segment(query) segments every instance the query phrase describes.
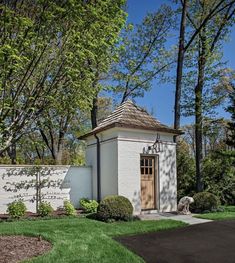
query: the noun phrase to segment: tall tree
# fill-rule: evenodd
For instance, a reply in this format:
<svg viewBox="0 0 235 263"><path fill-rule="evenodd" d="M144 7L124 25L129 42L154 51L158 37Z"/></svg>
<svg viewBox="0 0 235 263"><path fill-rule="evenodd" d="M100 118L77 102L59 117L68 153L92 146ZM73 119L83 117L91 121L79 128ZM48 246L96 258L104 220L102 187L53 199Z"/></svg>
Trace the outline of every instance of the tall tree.
<svg viewBox="0 0 235 263"><path fill-rule="evenodd" d="M68 93L66 89L61 89L60 94L62 100L58 103L56 97L50 109L45 109L41 117L37 119L37 120L28 131L27 135L23 136L16 145L17 156L16 163L27 164L84 164L84 142L76 140L79 136L89 131L91 127L90 122L89 109L84 111L80 111L78 105L76 107L76 97L72 94ZM97 119L100 120L104 119L112 110L112 102L111 98L101 97L98 100L98 114ZM2 161L6 161L6 159L2 159ZM67 98L68 95L70 99Z"/></svg>
<svg viewBox="0 0 235 263"><path fill-rule="evenodd" d="M185 58L185 55L187 51L192 45L195 39L205 26L208 22L220 13L227 9L232 7L235 2L234 0L228 0L198 1L193 1L181 0L180 2L182 7L181 10L181 24L179 37L178 58L177 64L176 85L175 95L174 118L174 129L180 129L181 107L181 94L182 86L183 66ZM185 41L186 21L192 22L189 15L191 7L195 2L199 4L207 4L208 8L207 12L200 21L193 29Z"/></svg>
<svg viewBox="0 0 235 263"><path fill-rule="evenodd" d="M183 71L183 66L184 58L185 46L184 48L185 42L185 38L186 18L187 11L188 5L188 0L184 0L183 2L182 0L182 10L181 15L180 30L179 41L178 50L177 69L176 80L175 99L175 106L174 115L175 113L174 120L174 128L179 130L180 126L180 119L181 111L180 107L181 91L181 87Z"/></svg>
<svg viewBox="0 0 235 263"><path fill-rule="evenodd" d="M152 80L158 77L159 78L165 73L174 62L174 56L172 59L172 53L166 48L166 42L171 30L175 26L174 13L173 11L169 6L163 5L155 13L151 13L146 16L141 24L134 26L129 24L121 36L121 40L118 47L118 61L114 64L111 72L113 89L114 94L119 96L122 103L129 98L133 98L143 96L145 91L149 90L151 88Z"/></svg>
<svg viewBox="0 0 235 263"><path fill-rule="evenodd" d="M194 42L194 58L196 62L196 79L194 80L196 84L193 93L194 102L192 104L194 108L195 122L195 127L196 171L196 177L197 191L202 191L204 187L203 184L202 171L203 149L203 116L204 112L210 110L211 106L216 106L214 98L211 98L212 94L210 87L214 87L212 81L218 73L217 66L221 56L220 57L221 43L227 35L229 31L229 27L233 24L234 20L233 20L235 12L235 2L233 5L229 5L203 25ZM215 4L207 1L194 1L191 6L191 12L187 15L191 25L195 29L197 29L208 15ZM209 76L213 76L210 81ZM192 53L190 57L193 57Z"/></svg>
<svg viewBox="0 0 235 263"><path fill-rule="evenodd" d="M235 90L235 70L230 68L226 68L221 72L223 73L220 78L218 83L215 87L214 89L217 96L216 101L221 98L224 99L224 98L228 98L228 104L229 104L225 109L227 112L231 114L231 120L227 121L226 120L227 129L225 141L229 147L234 147L234 132L235 128L234 123L235 115L234 117L235 98L235 94L234 96Z"/></svg>
<svg viewBox="0 0 235 263"><path fill-rule="evenodd" d="M203 144L203 158L207 156L209 154L218 150L226 150L227 148L225 144L225 141L227 137L228 131L227 125L227 121L223 119L216 119L205 117L203 119L203 134L202 138ZM195 157L196 152L195 147L196 142L195 137L195 125L187 125L182 127L182 128L184 132L183 138L190 148L190 152L193 157Z"/></svg>
<svg viewBox="0 0 235 263"><path fill-rule="evenodd" d="M72 123L76 120L78 125L76 125L78 130L81 125L81 121L80 121L82 113L79 111L80 105L79 101L74 94L70 93L68 89L63 88L59 91L61 100L60 99L59 104L56 98L52 104L51 103L51 108L45 110L40 118L36 122L36 127L40 134L45 145L50 152L52 158L56 164L62 164L63 155L64 149L66 142L66 136L69 136Z"/></svg>
<svg viewBox="0 0 235 263"><path fill-rule="evenodd" d="M228 122L228 126L229 132L228 137L226 141L226 144L234 148L235 148L235 86L233 83L232 86L233 89L229 97L230 101L230 103L228 107L227 106L226 111L230 113L231 115L231 121Z"/></svg>
<svg viewBox="0 0 235 263"><path fill-rule="evenodd" d="M95 72L91 70L96 64L98 58L102 57L101 70L107 70L109 62L109 50L114 44L125 19L123 8L124 0L74 1L59 1L49 0L35 1L24 0L20 1L1 1L0 6L0 92L0 154L5 151L21 138L29 127L53 101L58 94L59 86L65 88L79 100L81 109L91 105L93 97L96 92L92 84L95 78Z"/></svg>
<svg viewBox="0 0 235 263"><path fill-rule="evenodd" d="M90 125L88 123L88 119L87 110L83 112L79 111L78 104L76 107L76 97L71 94L69 94L66 90L62 90L61 98L65 98L58 104L56 100L51 109L46 110L42 116L37 122L37 126L38 130L47 149L49 150L51 158L53 159L56 164L64 164L64 157L66 150L65 148L71 146L70 141L76 139L76 134L82 134L84 128L86 130L90 129ZM111 99L105 98L98 98L97 106L98 108L98 113L97 118L98 120L102 119L108 115L111 111ZM71 99L65 99L68 95Z"/></svg>

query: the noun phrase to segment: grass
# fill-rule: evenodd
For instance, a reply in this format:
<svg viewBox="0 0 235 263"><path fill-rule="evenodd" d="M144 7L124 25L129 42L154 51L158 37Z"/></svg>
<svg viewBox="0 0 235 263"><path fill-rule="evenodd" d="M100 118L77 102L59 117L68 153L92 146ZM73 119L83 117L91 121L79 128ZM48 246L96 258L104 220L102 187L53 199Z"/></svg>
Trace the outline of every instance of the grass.
<svg viewBox="0 0 235 263"><path fill-rule="evenodd" d="M158 231L185 226L187 224L180 222L171 220L149 221L119 222L109 224L83 218L69 218L67 219L41 220L33 221L4 222L0 224L0 235L21 235L36 236L40 234L46 239L52 242L53 246L52 251L42 256L33 259L26 262L43 263L49 263L53 262L60 263L82 263L86 262L93 263L108 263L112 262L119 263L137 263L144 262L142 259L111 238L113 237L123 235L131 235L139 233Z"/></svg>
<svg viewBox="0 0 235 263"><path fill-rule="evenodd" d="M215 220L222 220L231 219L235 219L235 206L226 206L222 207L224 211L222 212L217 212L202 214L194 216L198 218L199 218Z"/></svg>

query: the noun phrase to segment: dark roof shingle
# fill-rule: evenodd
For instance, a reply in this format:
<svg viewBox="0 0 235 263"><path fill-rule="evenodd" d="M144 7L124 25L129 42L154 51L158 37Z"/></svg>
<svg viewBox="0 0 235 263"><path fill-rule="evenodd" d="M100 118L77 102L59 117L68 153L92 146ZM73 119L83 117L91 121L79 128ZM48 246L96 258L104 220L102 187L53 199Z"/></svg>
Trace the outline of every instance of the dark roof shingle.
<svg viewBox="0 0 235 263"><path fill-rule="evenodd" d="M136 105L131 101L127 100L114 110L107 118L100 122L98 126L89 133L78 138L83 139L89 136L114 127L132 128L136 129L160 131L171 133L177 135L182 134L182 131L173 129L166 125L162 124L152 116L144 109Z"/></svg>

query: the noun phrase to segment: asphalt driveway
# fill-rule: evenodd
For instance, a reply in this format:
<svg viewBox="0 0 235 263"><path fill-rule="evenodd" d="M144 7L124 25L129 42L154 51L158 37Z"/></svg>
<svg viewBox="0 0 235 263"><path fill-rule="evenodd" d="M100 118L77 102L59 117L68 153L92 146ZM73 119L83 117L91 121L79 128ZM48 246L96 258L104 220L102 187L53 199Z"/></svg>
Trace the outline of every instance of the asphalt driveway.
<svg viewBox="0 0 235 263"><path fill-rule="evenodd" d="M218 221L189 226L177 229L131 236L115 238L116 240L141 257L148 263L235 263L235 220L225 220L223 221Z"/></svg>

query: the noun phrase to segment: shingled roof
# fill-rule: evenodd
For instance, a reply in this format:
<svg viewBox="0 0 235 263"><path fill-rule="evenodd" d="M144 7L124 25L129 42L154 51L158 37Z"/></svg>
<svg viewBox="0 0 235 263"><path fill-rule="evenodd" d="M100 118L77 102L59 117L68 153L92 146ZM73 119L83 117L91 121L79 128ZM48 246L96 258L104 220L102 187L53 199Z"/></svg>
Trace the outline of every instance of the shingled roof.
<svg viewBox="0 0 235 263"><path fill-rule="evenodd" d="M152 116L144 109L134 104L131 100L127 100L114 110L107 118L100 122L98 126L90 132L78 138L83 139L91 135L93 135L105 130L115 127L131 128L135 129L148 130L163 132L171 133L177 135L182 134L182 131L171 128L161 123Z"/></svg>

